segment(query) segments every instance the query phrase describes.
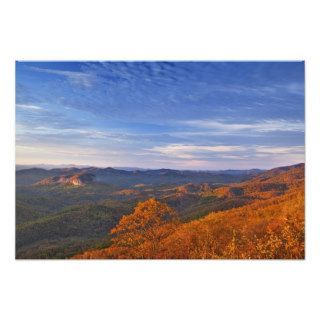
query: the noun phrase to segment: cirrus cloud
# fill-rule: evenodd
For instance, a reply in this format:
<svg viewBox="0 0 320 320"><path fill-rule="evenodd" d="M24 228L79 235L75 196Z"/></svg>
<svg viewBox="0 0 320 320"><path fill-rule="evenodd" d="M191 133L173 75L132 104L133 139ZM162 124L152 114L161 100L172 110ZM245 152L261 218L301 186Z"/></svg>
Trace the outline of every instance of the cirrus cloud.
<svg viewBox="0 0 320 320"><path fill-rule="evenodd" d="M220 132L232 133L236 133L248 131L265 133L268 132L274 132L278 131L287 132L287 131L294 132L304 132L304 122L297 120L273 119L275 120L268 120L258 121L250 123L231 123L226 121L220 120L193 120L183 121L182 123L188 126L192 127L205 129L210 130L208 129L214 130Z"/></svg>

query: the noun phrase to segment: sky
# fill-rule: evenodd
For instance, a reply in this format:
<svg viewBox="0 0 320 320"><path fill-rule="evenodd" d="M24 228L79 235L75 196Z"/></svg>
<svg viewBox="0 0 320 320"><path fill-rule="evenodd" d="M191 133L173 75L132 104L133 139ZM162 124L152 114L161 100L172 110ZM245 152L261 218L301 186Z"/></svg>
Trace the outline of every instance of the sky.
<svg viewBox="0 0 320 320"><path fill-rule="evenodd" d="M240 169L260 168L264 169L304 162L304 62L172 62L168 61L142 62L116 61L88 62L36 62L16 61L16 163L22 165L50 164L55 165L67 164L112 167L163 168L201 170Z"/></svg>

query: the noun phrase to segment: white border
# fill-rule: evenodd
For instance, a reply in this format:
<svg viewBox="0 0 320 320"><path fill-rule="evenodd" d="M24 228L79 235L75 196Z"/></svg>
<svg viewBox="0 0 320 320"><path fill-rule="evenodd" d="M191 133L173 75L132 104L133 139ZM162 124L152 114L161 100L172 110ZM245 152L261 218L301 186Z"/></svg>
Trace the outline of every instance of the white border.
<svg viewBox="0 0 320 320"><path fill-rule="evenodd" d="M228 319L319 319L318 295L312 292L319 287L320 241L319 179L320 63L319 23L317 1L248 1L167 1L122 1L77 1L3 0L0 5L0 77L1 179L0 183L1 207L0 242L1 248L0 314L2 319L85 319L103 317L114 319ZM14 62L21 59L26 60L104 60L109 59L150 60L196 60L306 60L306 112L307 242L307 257L305 261L133 261L91 261L87 262L67 261L14 261L14 108Z"/></svg>

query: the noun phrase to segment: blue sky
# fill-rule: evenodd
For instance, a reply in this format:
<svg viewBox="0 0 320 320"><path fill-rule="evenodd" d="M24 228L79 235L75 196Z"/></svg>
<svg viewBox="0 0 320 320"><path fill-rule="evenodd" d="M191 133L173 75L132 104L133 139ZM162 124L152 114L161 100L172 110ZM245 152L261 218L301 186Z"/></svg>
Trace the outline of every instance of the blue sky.
<svg viewBox="0 0 320 320"><path fill-rule="evenodd" d="M16 164L68 164L102 166L130 166L146 168L208 169L224 169L267 168L304 162L304 62L16 62Z"/></svg>

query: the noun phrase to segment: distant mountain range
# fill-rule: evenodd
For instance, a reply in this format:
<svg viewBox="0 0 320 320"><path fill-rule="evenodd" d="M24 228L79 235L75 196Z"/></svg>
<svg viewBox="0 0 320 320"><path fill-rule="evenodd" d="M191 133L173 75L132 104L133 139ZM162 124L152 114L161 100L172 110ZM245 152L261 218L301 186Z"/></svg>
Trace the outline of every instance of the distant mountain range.
<svg viewBox="0 0 320 320"><path fill-rule="evenodd" d="M174 184L197 183L227 183L244 181L252 178L264 171L259 169L245 170L229 170L207 171L174 170L170 169L157 169L153 170L149 169L126 170L107 167L109 168L86 167L86 168L71 167L59 168L50 169L38 168L20 169L16 171L16 185L65 185L82 186L86 184L98 183L103 184L108 184L125 187L129 187L138 184Z"/></svg>
<svg viewBox="0 0 320 320"><path fill-rule="evenodd" d="M50 170L51 169L55 169L74 168L86 168L90 167L89 165L85 165L67 164L61 164L57 165L49 164L32 164L28 165L16 164L16 171L22 170L25 169L38 168ZM112 168L117 169L130 171L139 170L143 171L147 170L150 170L150 168L130 167L121 167L115 166Z"/></svg>

